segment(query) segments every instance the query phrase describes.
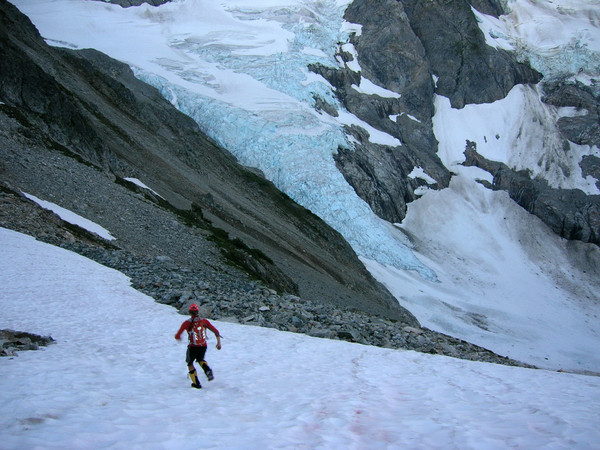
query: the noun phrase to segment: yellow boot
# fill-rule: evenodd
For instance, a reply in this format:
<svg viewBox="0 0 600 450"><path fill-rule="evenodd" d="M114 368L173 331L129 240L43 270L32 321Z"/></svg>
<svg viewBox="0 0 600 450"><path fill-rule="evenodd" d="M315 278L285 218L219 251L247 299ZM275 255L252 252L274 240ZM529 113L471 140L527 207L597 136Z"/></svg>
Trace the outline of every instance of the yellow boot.
<svg viewBox="0 0 600 450"><path fill-rule="evenodd" d="M193 370L189 372L189 375L192 381L192 382L191 386L195 388L199 389L202 387L200 383L199 382L196 370L194 368Z"/></svg>
<svg viewBox="0 0 600 450"><path fill-rule="evenodd" d="M200 366L201 366L208 380L211 381L214 379L213 373L211 369L206 362L204 360L200 362Z"/></svg>

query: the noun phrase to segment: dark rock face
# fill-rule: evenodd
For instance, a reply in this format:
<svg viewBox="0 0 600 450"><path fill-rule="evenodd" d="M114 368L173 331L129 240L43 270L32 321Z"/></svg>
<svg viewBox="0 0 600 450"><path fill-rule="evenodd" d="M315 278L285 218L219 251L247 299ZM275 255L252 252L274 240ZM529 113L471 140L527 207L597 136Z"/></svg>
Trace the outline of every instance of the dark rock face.
<svg viewBox="0 0 600 450"><path fill-rule="evenodd" d="M598 106L598 102L590 88L578 82L574 83L570 82L559 82L543 83L544 95L542 99L545 103L557 106L569 106L587 110L591 112L597 112Z"/></svg>
<svg viewBox="0 0 600 450"><path fill-rule="evenodd" d="M574 117L561 117L558 121L558 125L561 132L568 140L580 145L588 145L592 146L600 144L600 123L597 116L590 115Z"/></svg>
<svg viewBox="0 0 600 450"><path fill-rule="evenodd" d="M561 117L558 122L559 129L566 139L580 145L600 146L600 96L592 91L592 89L578 82L574 83L570 82L559 82L545 83L543 87L545 95L541 99L546 103L556 106L563 107L573 107L579 110L585 110L586 114L573 117Z"/></svg>
<svg viewBox="0 0 600 450"><path fill-rule="evenodd" d="M403 144L397 148L370 143L368 133L355 127L349 131L358 142L353 150L339 149L335 159L338 167L360 197L364 199L379 216L392 222L401 222L406 213L406 204L415 199L414 189L429 183L422 179L412 179L407 177L415 167L421 167L434 181L432 187L442 188L448 186L450 174L436 155L437 143L432 131L433 101L434 86L423 46L412 30L401 3L391 0L355 1L346 9L345 20L362 25L362 35L352 37L351 41L357 50L362 74L348 69L333 69L312 65L311 70L321 74L335 87L337 97L348 110L375 128L399 139ZM386 97L363 94L351 87L360 84L361 76L399 95ZM351 55L343 54L345 60L352 59Z"/></svg>
<svg viewBox="0 0 600 450"><path fill-rule="evenodd" d="M427 1L409 0L402 0L406 13L409 18L412 28L423 44L433 74L438 77L436 92L449 98L453 107L462 108L465 104L478 103L488 103L505 97L515 84L538 83L542 76L526 65L517 62L511 54L488 46L473 14L469 2L461 0L451 2L440 0ZM492 2L477 2L474 6L482 8L483 12L498 11Z"/></svg>
<svg viewBox="0 0 600 450"><path fill-rule="evenodd" d="M596 185L600 190L600 158L596 156L592 155L587 155L582 158L580 165L582 170L582 174L584 177L591 176L597 180Z"/></svg>
<svg viewBox="0 0 600 450"><path fill-rule="evenodd" d="M414 165L400 149L366 143L360 145L360 151L340 148L335 156L336 164L350 185L352 185L358 195L369 204L372 210L379 216L391 222L399 222L405 217L407 204L415 199L414 190L417 186L417 182L407 177ZM356 136L361 134L358 130L354 130Z"/></svg>
<svg viewBox="0 0 600 450"><path fill-rule="evenodd" d="M360 36L355 36L351 41L356 47L363 76L381 86L402 95L398 113L406 111L421 120L426 120L433 115L432 96L434 90L430 66L423 43L414 32L409 18L406 14L403 3L392 0L378 0L370 1L356 0L346 9L345 18L349 22L362 24L362 32ZM357 104L349 103L352 112L359 107L360 102L353 97ZM363 106L365 110L374 108Z"/></svg>
<svg viewBox="0 0 600 450"><path fill-rule="evenodd" d="M416 199L415 189L421 186L429 186L435 188L441 188L448 185L450 174L442 165L436 155L428 152L418 154L406 145L399 147L392 147L370 143L367 136L362 129L354 127L349 131L359 143L354 150L339 148L338 153L334 156L337 166L361 198L366 201L377 215L393 223L402 221L406 214L407 204ZM409 175L415 167L428 167L427 174L441 181L432 183L420 178L410 178Z"/></svg>
<svg viewBox="0 0 600 450"><path fill-rule="evenodd" d="M153 88L137 80L128 67L94 50L75 51L48 47L28 19L3 0L0 4L0 59L11 63L0 65L0 175L14 187L50 199L85 216L117 234L118 244L129 250L166 255L182 266L196 266L203 255L189 254L189 248L207 248L206 239L224 234L233 247L224 249L246 269L250 266L255 275L276 274L263 280L281 290L291 290L310 300L357 308L415 324L417 320L401 307L383 286L375 281L340 235L307 210L296 204L265 179L239 165L233 157L202 134L193 120L180 113ZM133 214L130 222L123 217L130 212L120 205L132 195L126 187L113 188L114 181L134 176L148 183L163 196L164 204L148 195L134 207L148 209L146 224ZM163 221L164 233L154 233L154 215L167 209L189 212L183 215L192 225L175 216L169 221ZM171 234L182 236L181 222L189 239L171 240ZM87 182L77 175L89 167ZM102 197L96 194L106 188L108 193Z"/></svg>
<svg viewBox="0 0 600 450"><path fill-rule="evenodd" d="M407 204L416 198L415 189L424 185L439 189L447 187L451 176L437 156L437 141L432 131L433 97L435 93L449 97L454 107L462 107L467 103L483 103L503 98L516 83L537 83L541 77L537 72L518 62L509 53L488 47L468 2L461 0L456 2L403 0L356 0L346 9L345 20L363 25L360 36L352 36L350 40L357 50L361 74L348 69L334 69L316 66L310 68L326 78L334 87L341 103L351 112L370 125L400 140L403 145L396 147L373 144L365 131L354 128L349 131L358 143L353 150L339 149L336 158L337 166L360 197L366 201L377 215L392 222L401 222L405 216ZM400 96L364 95L351 87L360 83L361 76ZM497 16L503 13L501 4L494 0L480 0L471 3L481 12ZM409 174L417 167L422 168L429 179L410 178ZM347 62L352 56L340 51L341 58ZM436 87L432 75L438 78Z"/></svg>
<svg viewBox="0 0 600 450"><path fill-rule="evenodd" d="M527 171L516 171L509 168L505 164L488 160L477 153L475 144L468 141L465 153L466 159L463 165L468 166L474 166L484 169L493 175L493 190L505 190L515 202L532 214L536 215L556 233L569 240L578 240L600 245L600 195L586 195L583 191L576 189L571 190L551 188L545 180L532 179Z"/></svg>

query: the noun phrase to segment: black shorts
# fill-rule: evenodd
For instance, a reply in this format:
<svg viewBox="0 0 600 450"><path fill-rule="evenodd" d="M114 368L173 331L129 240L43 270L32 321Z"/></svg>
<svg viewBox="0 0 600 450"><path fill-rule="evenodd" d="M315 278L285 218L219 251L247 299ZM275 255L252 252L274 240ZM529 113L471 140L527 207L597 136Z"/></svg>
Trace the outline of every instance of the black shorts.
<svg viewBox="0 0 600 450"><path fill-rule="evenodd" d="M207 346L189 346L186 353L186 364L191 365L194 361L198 361L199 363L204 360L204 357L207 350Z"/></svg>

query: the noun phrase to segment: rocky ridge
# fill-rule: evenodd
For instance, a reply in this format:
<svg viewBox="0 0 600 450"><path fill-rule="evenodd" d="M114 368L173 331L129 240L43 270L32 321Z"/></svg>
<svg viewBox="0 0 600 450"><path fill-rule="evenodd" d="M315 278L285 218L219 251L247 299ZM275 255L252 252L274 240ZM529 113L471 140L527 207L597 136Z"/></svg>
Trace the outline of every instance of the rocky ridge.
<svg viewBox="0 0 600 450"><path fill-rule="evenodd" d="M559 107L572 107L583 113L572 117L561 117L557 123L560 130L566 140L582 145L600 146L600 89L595 90L590 87L584 85L580 82L559 81L545 82L543 85L544 94L541 100L548 104Z"/></svg>
<svg viewBox="0 0 600 450"><path fill-rule="evenodd" d="M557 234L567 239L580 241L600 245L600 195L586 195L583 191L576 189L557 189L550 187L544 179L533 179L528 171L518 171L510 168L502 163L489 160L478 154L475 143L467 141L465 153L466 160L462 165L478 167L493 175L492 183L481 181L487 188L506 191L515 202L532 214L538 217Z"/></svg>

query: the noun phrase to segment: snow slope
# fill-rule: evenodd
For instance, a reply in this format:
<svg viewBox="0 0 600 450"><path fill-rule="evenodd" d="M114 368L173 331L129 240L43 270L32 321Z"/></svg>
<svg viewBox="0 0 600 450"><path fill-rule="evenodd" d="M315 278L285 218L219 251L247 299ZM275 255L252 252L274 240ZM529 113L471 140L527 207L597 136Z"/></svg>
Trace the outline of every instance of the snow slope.
<svg viewBox="0 0 600 450"><path fill-rule="evenodd" d="M220 353L210 341L207 356L217 378L199 391L189 387L184 359L185 347L172 337L185 317L131 288L127 277L80 256L12 231L0 228L0 308L0 327L51 335L57 343L38 351L21 352L18 357L0 358L0 447L6 449L29 448L283 448L362 449L393 448L548 448L593 449L600 441L597 419L600 412L600 378L541 370L521 369L308 337L269 329L214 321L224 338Z"/></svg>
<svg viewBox="0 0 600 450"><path fill-rule="evenodd" d="M504 355L548 368L600 371L600 321L600 254L595 246L567 244L500 193L487 192L473 180L491 178L484 171L460 166L466 138L476 143L482 155L545 178L555 187L578 188L592 194L600 193L592 177L582 178L578 163L583 155L600 155L599 148L573 145L566 153L554 124L560 116L577 114L572 109L551 107L541 103L538 88L516 86L505 99L487 105L468 105L459 111L451 108L447 99L437 97L434 124L441 160L456 175L448 190L424 192L423 197L409 205L406 221L397 228L377 218L340 175L331 156L339 145L349 145L341 129L343 122L364 125L376 141L398 146L391 136L380 135L343 110L338 119L316 113L310 105L314 93L339 107L326 80L306 70L309 61L336 66L335 48L345 41L349 29L360 32L360 27L342 21L342 14L349 0L237 0L233 1L181 0L156 8L146 5L128 9L93 1L69 0L15 0L15 4L29 16L49 43L76 48L94 47L133 66L139 77L157 86L178 108L197 120L202 129L248 165L258 167L282 190L341 232L373 273L423 325L482 345ZM499 20L478 14L489 44L518 51L551 78L574 72L584 83L600 75L598 0L509 1L512 12ZM382 93L366 79L356 89Z"/></svg>
<svg viewBox="0 0 600 450"><path fill-rule="evenodd" d="M426 282L410 271L403 271L368 260L362 260L373 274L384 283L406 308L413 312L423 325L489 348L500 354L543 367L570 370L588 370L597 372L600 367L600 330L598 325L600 316L599 285L597 272L586 273L587 264L573 259L581 249L575 250L570 243L554 234L539 220L534 220L511 200L506 193L489 191L467 177L478 170L463 168L464 174L453 178L449 188L438 192L431 192L409 207L410 213L400 227L415 237L415 253L439 274L439 282ZM594 245L580 245L597 258L600 252Z"/></svg>

